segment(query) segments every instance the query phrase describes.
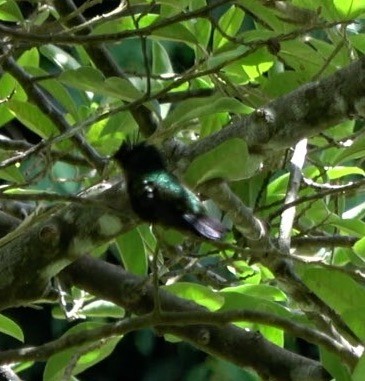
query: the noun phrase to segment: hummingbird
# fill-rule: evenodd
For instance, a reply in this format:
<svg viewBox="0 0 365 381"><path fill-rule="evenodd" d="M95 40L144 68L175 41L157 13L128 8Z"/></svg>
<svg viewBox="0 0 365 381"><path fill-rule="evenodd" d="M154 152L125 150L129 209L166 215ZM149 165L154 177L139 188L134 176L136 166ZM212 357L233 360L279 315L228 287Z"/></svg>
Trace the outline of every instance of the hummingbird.
<svg viewBox="0 0 365 381"><path fill-rule="evenodd" d="M143 220L147 222L190 232L198 236L213 240L217 240L222 238L226 230L221 222L209 216L198 196L182 184L175 175L168 171L164 158L156 147L145 142L134 144L130 141L124 141L114 157L124 170L128 194L133 211Z"/></svg>

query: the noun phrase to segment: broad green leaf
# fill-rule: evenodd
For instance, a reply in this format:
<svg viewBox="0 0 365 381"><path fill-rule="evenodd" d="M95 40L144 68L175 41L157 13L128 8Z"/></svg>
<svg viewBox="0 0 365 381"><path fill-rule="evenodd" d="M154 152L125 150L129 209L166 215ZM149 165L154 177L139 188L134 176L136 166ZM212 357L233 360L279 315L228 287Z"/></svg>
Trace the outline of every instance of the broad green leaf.
<svg viewBox="0 0 365 381"><path fill-rule="evenodd" d="M240 0L238 1L243 4L244 9L250 10L248 11L261 22L269 26L273 30L277 32L284 32L293 29L293 25L290 25L284 22L281 17L281 13L276 11L271 7L266 6L262 3L255 0Z"/></svg>
<svg viewBox="0 0 365 381"><path fill-rule="evenodd" d="M266 300L262 298L240 293L227 290L228 291L220 291L224 297L225 302L220 311L224 311L244 309L251 310L259 311L268 312L275 314L282 317L294 319L299 322L307 321L303 315L294 313L290 310L279 303L270 300Z"/></svg>
<svg viewBox="0 0 365 381"><path fill-rule="evenodd" d="M356 257L352 256L351 257L352 262L358 266L363 267L365 267L365 237L361 237L352 247L355 256Z"/></svg>
<svg viewBox="0 0 365 381"><path fill-rule="evenodd" d="M333 381L353 381L351 377L350 372L348 368L339 357L328 351L322 347L319 347L320 351L320 358L324 368L328 370L334 378Z"/></svg>
<svg viewBox="0 0 365 381"><path fill-rule="evenodd" d="M288 93L296 89L300 85L304 84L306 82L307 78L303 73L291 71L284 71L286 72L275 73L271 74L269 78L267 79L258 78L258 81L262 82L263 88L263 92L272 98L275 98Z"/></svg>
<svg viewBox="0 0 365 381"><path fill-rule="evenodd" d="M262 280L261 271L254 265L255 266L250 266L244 261L236 261L231 265L233 266L227 266L227 270L231 272L233 274L239 279L244 279L246 285L259 285ZM223 289L227 291L227 288ZM236 286L239 287L241 286Z"/></svg>
<svg viewBox="0 0 365 381"><path fill-rule="evenodd" d="M22 342L24 342L24 336L21 327L12 320L8 318L3 315L0 315L0 332L1 332L14 338Z"/></svg>
<svg viewBox="0 0 365 381"><path fill-rule="evenodd" d="M339 19L339 15L337 10L336 9L332 0L321 1L320 5L318 1L319 0L293 0L292 3L296 6L305 8L310 9L316 12L317 14L320 10L320 14L324 19L331 20L337 20Z"/></svg>
<svg viewBox="0 0 365 381"><path fill-rule="evenodd" d="M0 178L10 182L13 183L22 183L26 180L25 179L18 166L17 165L13 165L4 169L0 169Z"/></svg>
<svg viewBox="0 0 365 381"><path fill-rule="evenodd" d="M233 62L237 61L246 55L249 50L247 46L243 45L239 45L241 46L236 47L232 50L226 51L222 53L218 53L211 56L206 60L205 64L207 69L216 69L224 67L224 66L232 63Z"/></svg>
<svg viewBox="0 0 365 381"><path fill-rule="evenodd" d="M8 109L13 113L15 117L29 129L43 138L48 138L54 136L58 134L58 129L50 119L44 114L40 111L38 107L28 102L24 102L15 100L10 100L7 104Z"/></svg>
<svg viewBox="0 0 365 381"><path fill-rule="evenodd" d="M233 310L250 310L266 312L274 314L283 317L297 320L302 322L303 318L294 315L287 309L278 303L249 295L228 291L222 291L221 294L225 297L225 302L223 306L219 311L221 312ZM248 328L259 331L268 339L278 345L283 345L283 332L280 328L271 327L269 320L267 325L250 322L239 321L234 324L242 328Z"/></svg>
<svg viewBox="0 0 365 381"><path fill-rule="evenodd" d="M353 19L365 12L365 5L363 0L333 0L334 5L336 9L341 16L349 19Z"/></svg>
<svg viewBox="0 0 365 381"><path fill-rule="evenodd" d="M127 134L132 132L135 126L135 122L129 112L121 112L97 122L92 125L88 130L86 135L88 142L92 144L102 155L111 155L116 152L122 142L125 138Z"/></svg>
<svg viewBox="0 0 365 381"><path fill-rule="evenodd" d="M52 79L47 79L39 82L39 85L52 95L56 101L60 103L64 107L66 111L70 113L75 120L79 120L78 111L74 100L70 94L67 90L58 80ZM42 69L34 67L26 68L30 74L34 76L44 76L48 73Z"/></svg>
<svg viewBox="0 0 365 381"><path fill-rule="evenodd" d="M349 35L349 40L352 44L354 48L358 49L360 52L364 54L365 52L365 41L363 33L359 34L353 35Z"/></svg>
<svg viewBox="0 0 365 381"><path fill-rule="evenodd" d="M152 73L156 75L167 74L171 74L174 72L170 60L169 56L166 50L162 44L157 41L153 41L152 44Z"/></svg>
<svg viewBox="0 0 365 381"><path fill-rule="evenodd" d="M329 219L329 220L325 222L330 224L339 228L342 232L352 235L350 234L360 237L365 236L365 224L363 221L356 219L344 219L332 213Z"/></svg>
<svg viewBox="0 0 365 381"><path fill-rule="evenodd" d="M160 28L155 29L151 34L151 37L160 38L167 40L181 42L194 45L198 43L198 41L194 34L188 29L183 22L178 23L173 23L167 26ZM164 18L157 18L154 24L156 24Z"/></svg>
<svg viewBox="0 0 365 381"><path fill-rule="evenodd" d="M212 26L209 20L199 18L191 21L193 29L193 32L196 37L198 44L205 48L208 46L210 39ZM201 55L201 49L197 48L195 48L195 50L197 58L202 58Z"/></svg>
<svg viewBox="0 0 365 381"><path fill-rule="evenodd" d="M355 159L364 157L365 153L365 135L363 134L362 134L353 141L347 141L347 147L343 149L338 151L338 153L335 157L333 162L336 163L341 163L349 161Z"/></svg>
<svg viewBox="0 0 365 381"><path fill-rule="evenodd" d="M31 48L23 53L19 58L17 61L18 64L24 67L38 67L39 65L39 59L40 61L39 53L37 48Z"/></svg>
<svg viewBox="0 0 365 381"><path fill-rule="evenodd" d="M364 340L365 338L365 328L362 323L365 318L365 291L365 287L359 284L351 277L340 270L323 268L313 265L305 265L297 264L296 268L304 283L318 296L333 309L339 313L351 329Z"/></svg>
<svg viewBox="0 0 365 381"><path fill-rule="evenodd" d="M255 285L251 284L243 284L245 285L234 286L225 288L220 291L223 292L235 292L241 294L249 295L255 297L273 301L283 301L287 300L285 293L276 287L268 285L262 284Z"/></svg>
<svg viewBox="0 0 365 381"><path fill-rule="evenodd" d="M157 243L156 237L154 235L151 230L150 225L149 225L145 223L138 226L138 230L143 242L145 246L148 250L148 252L155 252Z"/></svg>
<svg viewBox="0 0 365 381"><path fill-rule="evenodd" d="M40 50L43 56L44 56L52 62L57 66L64 71L69 70L75 70L79 68L80 64L70 53L63 49L55 45L47 44L49 45L44 45L40 47Z"/></svg>
<svg viewBox="0 0 365 381"><path fill-rule="evenodd" d="M148 267L145 247L140 235L137 229L133 229L128 232L121 235L116 239L116 243L124 266L126 270L138 275L147 275L147 267Z"/></svg>
<svg viewBox="0 0 365 381"><path fill-rule="evenodd" d="M331 59L326 66L325 70L321 74L322 76L326 76L331 74L340 68L349 65L352 61L348 54L348 48L344 46L340 49L336 51L336 55L332 56L334 49L334 42L330 43L316 38L311 38L310 43L318 53L324 57L331 57Z"/></svg>
<svg viewBox="0 0 365 381"><path fill-rule="evenodd" d="M11 183L21 183L25 182L25 179L20 169L20 165L17 163L0 170L0 178L5 180ZM9 156L8 152L0 150L0 163L4 160L8 159L10 157Z"/></svg>
<svg viewBox="0 0 365 381"><path fill-rule="evenodd" d="M258 169L260 165L260 160L257 158L252 156L248 153L247 144L241 139L235 138L224 142L213 149L201 155L192 161L187 170L184 177L187 183L193 186L200 184L211 179L221 178L234 181L252 176Z"/></svg>
<svg viewBox="0 0 365 381"><path fill-rule="evenodd" d="M83 306L83 307L80 311L80 313L88 317L101 317L118 318L122 318L124 315L124 309L118 306L111 302L103 300L95 300Z"/></svg>
<svg viewBox="0 0 365 381"><path fill-rule="evenodd" d="M74 357L79 355L89 348L91 344L79 346L57 353L49 358L46 365L43 376L43 381L59 381L63 380L64 373L66 368L70 363ZM77 359L77 363L72 372L73 375L77 375L85 370L106 358L112 352L119 341L120 337L108 338L103 342L99 341L91 350L82 355ZM81 323L71 328L64 336L97 328L102 327L102 324L93 322L84 322L86 323Z"/></svg>
<svg viewBox="0 0 365 381"><path fill-rule="evenodd" d="M239 31L243 21L245 14L242 10L234 5L232 5L220 18L218 22L220 29L227 35L233 38L235 38L238 31ZM213 47L213 51L225 45L229 41L222 35L218 29L215 29L214 34Z"/></svg>
<svg viewBox="0 0 365 381"><path fill-rule="evenodd" d="M17 4L14 0L5 0L7 1L2 1L0 4L0 20L11 22L17 22L22 21L24 20L21 12Z"/></svg>
<svg viewBox="0 0 365 381"><path fill-rule="evenodd" d="M360 175L364 176L365 172L362 168L351 166L337 166L325 168L325 176L330 180L334 180L350 175ZM320 182L322 173L317 167L312 166L305 168L304 173L306 177L315 178L317 182Z"/></svg>
<svg viewBox="0 0 365 381"><path fill-rule="evenodd" d="M223 97L218 95L210 97L198 99L189 99L180 103L167 117L164 121L163 125L166 127L180 123L199 117L223 112L230 113L244 113L247 109L241 102L233 98Z"/></svg>
<svg viewBox="0 0 365 381"><path fill-rule="evenodd" d="M106 79L104 77L100 71L90 67L83 67L78 69L66 71L61 74L59 78L60 81L68 85L85 91L89 91L104 95L109 96L128 101L132 101L143 96L129 81L118 77L113 77Z"/></svg>
<svg viewBox="0 0 365 381"><path fill-rule="evenodd" d="M21 361L23 362L16 363L12 365L12 370L17 374L33 366L34 365L34 361Z"/></svg>
<svg viewBox="0 0 365 381"><path fill-rule="evenodd" d="M199 117L200 127L200 138L203 138L212 134L222 129L223 127L224 126L228 124L230 120L230 116L225 112L221 112L223 113L219 113L210 115L204 115ZM253 110L248 110L251 111L246 113L249 113Z"/></svg>
<svg viewBox="0 0 365 381"><path fill-rule="evenodd" d="M182 21L179 23L173 23L167 26L157 28L151 32L150 37L159 39L161 38L165 40L178 41L186 43L196 44L197 40L193 33L192 34ZM135 29L134 23L131 17L121 17L123 18L104 23L93 30L93 34L109 34L122 33L129 30L131 31ZM146 14L138 20L138 26L141 30L146 27L153 27L153 25L165 20L166 19L156 14Z"/></svg>
<svg viewBox="0 0 365 381"><path fill-rule="evenodd" d="M11 100L23 101L27 101L27 95L23 89L18 83L12 76L5 72L0 79L0 100L11 96ZM39 54L37 48L33 48L24 52L19 58L17 62L19 65L27 67L38 67L39 63ZM8 102L0 104L0 126L5 124L14 118L14 114L9 111L8 106Z"/></svg>
<svg viewBox="0 0 365 381"><path fill-rule="evenodd" d="M190 300L207 308L211 311L215 311L223 306L224 302L224 296L220 295L209 288L200 284L184 282L178 282L173 284L162 286L162 290L163 289L176 295L182 298Z"/></svg>
<svg viewBox="0 0 365 381"><path fill-rule="evenodd" d="M184 10L189 6L190 0L158 0L158 3L171 6L179 10Z"/></svg>
<svg viewBox="0 0 365 381"><path fill-rule="evenodd" d="M271 181L267 189L268 193L268 195L277 194L281 195L285 195L286 190L287 190L289 175L288 173L284 173L284 174Z"/></svg>
<svg viewBox="0 0 365 381"><path fill-rule="evenodd" d="M319 54L311 47L303 42L299 40L295 40L291 41L285 41L281 43L281 49L279 53L279 56L292 67L295 71L304 73L305 72L307 76L312 76L318 73L319 69L325 64L325 59Z"/></svg>
<svg viewBox="0 0 365 381"><path fill-rule="evenodd" d="M221 70L230 76L235 83L240 84L244 84L250 81L254 81L262 77L262 74L268 71L272 67L274 63L272 55L268 53L266 49L264 48L259 49L252 53L243 56L239 59L235 59L234 57L237 53L237 48L234 48L233 53L233 63L228 63ZM223 55L231 54L231 50L230 52L224 53Z"/></svg>
<svg viewBox="0 0 365 381"><path fill-rule="evenodd" d="M365 368L365 355L363 354L360 359L357 363L353 372L351 381L362 381L364 380Z"/></svg>
<svg viewBox="0 0 365 381"><path fill-rule="evenodd" d="M239 62L242 63L242 67L248 77L251 81L255 80L260 77L264 73L268 71L274 64L273 57L264 49L260 49L246 57L242 59L243 60Z"/></svg>

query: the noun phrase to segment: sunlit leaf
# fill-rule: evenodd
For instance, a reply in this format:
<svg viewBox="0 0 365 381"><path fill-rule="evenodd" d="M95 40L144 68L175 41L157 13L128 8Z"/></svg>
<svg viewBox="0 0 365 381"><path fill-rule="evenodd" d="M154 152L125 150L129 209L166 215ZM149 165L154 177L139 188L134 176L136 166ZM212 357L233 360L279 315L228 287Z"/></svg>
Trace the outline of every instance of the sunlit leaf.
<svg viewBox="0 0 365 381"><path fill-rule="evenodd" d="M208 287L195 283L181 282L176 283L161 287L164 289L180 297L191 300L198 304L202 305L212 311L219 309L224 303L224 297L214 292Z"/></svg>
<svg viewBox="0 0 365 381"><path fill-rule="evenodd" d="M1 332L12 337L13 337L22 342L24 342L24 336L21 327L12 320L10 318L3 316L5 315L0 315L0 332Z"/></svg>

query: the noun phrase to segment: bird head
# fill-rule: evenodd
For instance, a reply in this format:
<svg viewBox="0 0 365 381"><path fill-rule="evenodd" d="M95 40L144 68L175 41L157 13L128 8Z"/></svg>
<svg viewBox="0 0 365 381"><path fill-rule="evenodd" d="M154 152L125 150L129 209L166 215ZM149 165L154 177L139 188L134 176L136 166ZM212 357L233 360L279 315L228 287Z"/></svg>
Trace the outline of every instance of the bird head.
<svg viewBox="0 0 365 381"><path fill-rule="evenodd" d="M119 149L116 153L114 157L120 164L127 173L146 173L158 170L162 170L165 169L165 164L163 159L156 147L150 145L145 142L137 143L136 144L127 139L123 143Z"/></svg>

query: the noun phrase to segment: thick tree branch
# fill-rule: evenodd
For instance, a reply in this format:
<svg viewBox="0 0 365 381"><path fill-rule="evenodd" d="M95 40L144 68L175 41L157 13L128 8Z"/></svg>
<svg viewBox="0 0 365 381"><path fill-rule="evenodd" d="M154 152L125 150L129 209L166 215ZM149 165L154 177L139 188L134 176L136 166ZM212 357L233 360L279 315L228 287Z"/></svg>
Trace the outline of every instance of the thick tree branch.
<svg viewBox="0 0 365 381"><path fill-rule="evenodd" d="M186 148L185 155L189 161L217 146L227 139L240 137L245 140L252 154L270 155L275 151L279 151L294 145L303 138L310 137L351 118L363 118L365 114L365 56L346 67L337 71L332 75L319 81L308 83L260 108L248 116L240 119L215 134L200 140Z"/></svg>
<svg viewBox="0 0 365 381"><path fill-rule="evenodd" d="M275 346L256 333L240 329L234 326L216 327L208 325L200 325L184 327L163 327L162 332L176 335L203 350L232 362L240 366L252 367L261 375L270 375L273 380L290 381L301 380L304 373L307 381L315 381L330 380L329 376L316 362L301 357ZM108 299L137 314L144 314L153 310L153 287L145 285L142 290L137 291L141 285L141 279L124 271L119 267L85 256L64 271L71 283L103 299ZM179 299L170 294L161 292L162 309L166 311L195 311L198 307L194 303Z"/></svg>

